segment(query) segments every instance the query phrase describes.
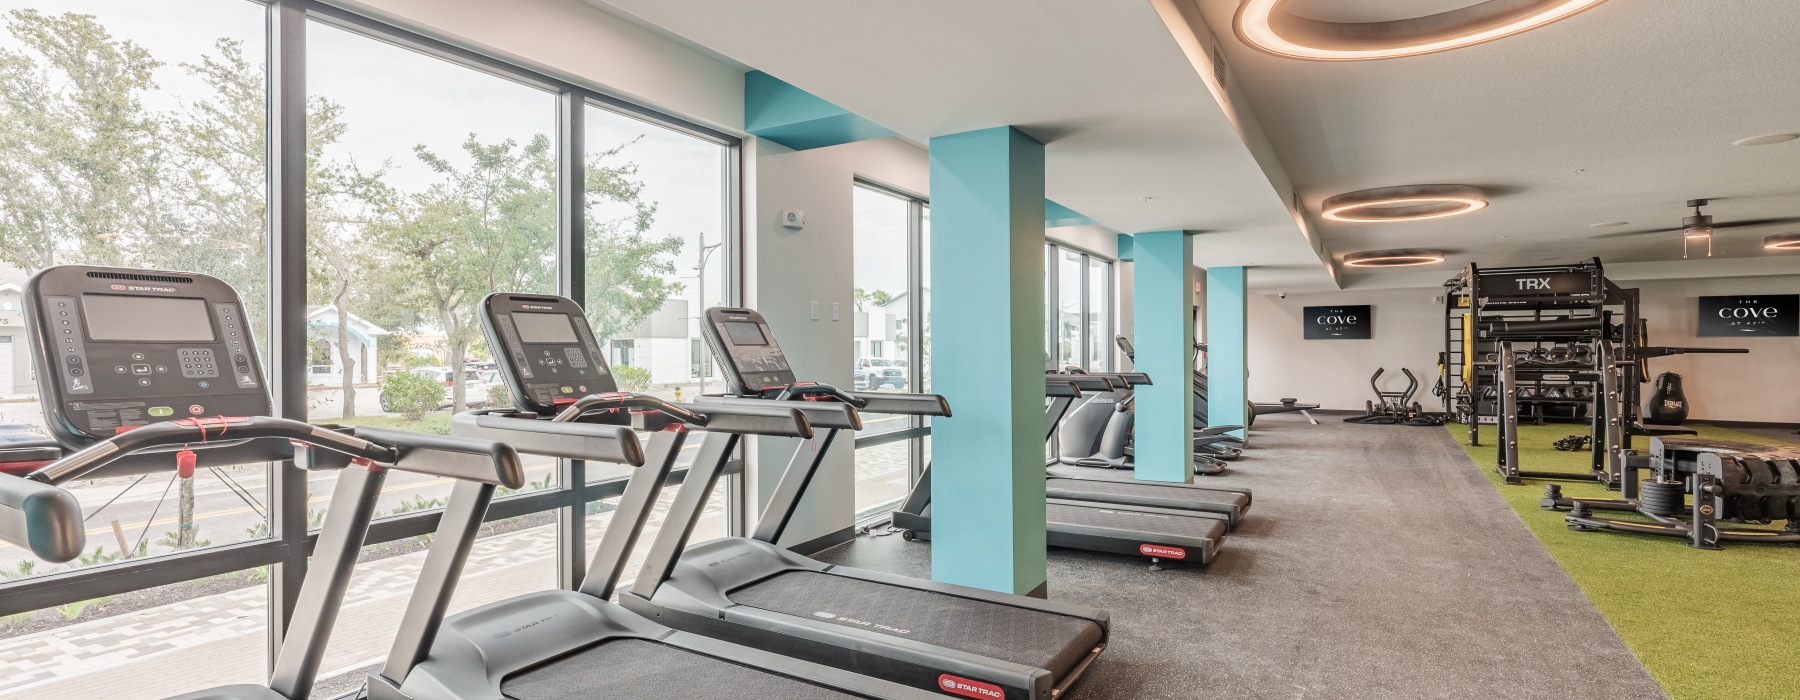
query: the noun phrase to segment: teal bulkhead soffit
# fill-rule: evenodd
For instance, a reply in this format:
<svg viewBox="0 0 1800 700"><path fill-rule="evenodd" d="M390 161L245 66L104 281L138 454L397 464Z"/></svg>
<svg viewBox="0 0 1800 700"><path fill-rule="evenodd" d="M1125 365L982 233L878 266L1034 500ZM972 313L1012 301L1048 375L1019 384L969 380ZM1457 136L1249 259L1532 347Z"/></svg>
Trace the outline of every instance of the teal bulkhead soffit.
<svg viewBox="0 0 1800 700"><path fill-rule="evenodd" d="M797 87L760 71L752 71L745 74L745 131L795 150L806 150L893 136L894 132Z"/></svg>
<svg viewBox="0 0 1800 700"><path fill-rule="evenodd" d="M1210 425L1246 425L1248 420L1247 405L1247 314L1246 267L1212 267L1206 269L1206 326L1208 385L1208 419ZM1243 438L1245 430L1232 431Z"/></svg>
<svg viewBox="0 0 1800 700"><path fill-rule="evenodd" d="M1051 200L1045 199L1045 228L1054 228L1070 226L1093 225L1098 225L1097 221L1089 217Z"/></svg>
<svg viewBox="0 0 1800 700"><path fill-rule="evenodd" d="M1193 477L1193 422L1194 400L1191 379L1195 358L1193 232L1179 230L1138 233L1132 236L1134 313L1135 370L1149 374L1153 383L1135 389L1135 475L1138 479L1184 483Z"/></svg>
<svg viewBox="0 0 1800 700"><path fill-rule="evenodd" d="M1044 146L1011 126L933 137L929 143L932 226L931 365L933 390L946 396L954 417L933 420L932 569L934 580L1009 593L1026 594L1043 587L1046 577L1044 446Z"/></svg>

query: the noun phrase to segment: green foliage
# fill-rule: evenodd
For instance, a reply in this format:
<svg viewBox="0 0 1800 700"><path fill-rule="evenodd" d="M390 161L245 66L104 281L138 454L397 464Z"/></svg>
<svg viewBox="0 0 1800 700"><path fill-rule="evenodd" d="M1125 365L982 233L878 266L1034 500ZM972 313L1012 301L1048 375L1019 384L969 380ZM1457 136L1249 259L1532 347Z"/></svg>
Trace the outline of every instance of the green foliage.
<svg viewBox="0 0 1800 700"><path fill-rule="evenodd" d="M0 628L4 628L5 626L15 622L23 622L35 617L37 611L28 611L11 615L0 616Z"/></svg>
<svg viewBox="0 0 1800 700"><path fill-rule="evenodd" d="M380 397L381 405L392 411L399 413L410 421L420 420L425 414L436 411L442 402L444 387L430 378L409 372L388 376L380 384Z"/></svg>
<svg viewBox="0 0 1800 700"><path fill-rule="evenodd" d="M415 494L412 499L404 500L395 506L389 515L399 515L412 512L428 510L444 507L445 502L440 498L427 498L422 494Z"/></svg>
<svg viewBox="0 0 1800 700"><path fill-rule="evenodd" d="M115 554L109 555L104 552L104 547L98 547L90 554L85 554L78 556L77 561L78 568L96 566L113 562L121 558L122 554Z"/></svg>
<svg viewBox="0 0 1800 700"><path fill-rule="evenodd" d="M508 388L504 383L497 383L489 387L486 398L486 406L490 408L513 408L515 405Z"/></svg>
<svg viewBox="0 0 1800 700"><path fill-rule="evenodd" d="M199 527L195 525L188 528L191 544L184 545L178 532L165 532L157 544L175 551L193 548L203 548L211 545L210 541L199 538Z"/></svg>
<svg viewBox="0 0 1800 700"><path fill-rule="evenodd" d="M55 610L66 619L73 620L79 618L81 614L91 607L104 605L113 601L115 597L107 596L98 598L79 601L56 607Z"/></svg>
<svg viewBox="0 0 1800 700"><path fill-rule="evenodd" d="M620 390L634 393L647 391L650 387L652 382L651 372L647 369L621 365L610 368Z"/></svg>
<svg viewBox="0 0 1800 700"><path fill-rule="evenodd" d="M1741 583L1800 580L1800 559L1791 548L1729 542L1725 551L1697 551L1676 538L1570 531L1564 520L1565 513L1540 509L1541 483L1530 480L1525 486L1506 486L1493 471L1496 441L1493 426L1482 426L1482 447L1462 446L1475 462L1469 467L1482 470L1549 553L1570 576L1670 697L1688 700L1794 697L1791 667L1780 654L1767 654L1767 640L1783 638L1800 625L1800 608L1784 605L1747 604L1742 597L1716 594L1716 589ZM1568 424L1519 427L1520 461L1523 469L1587 473L1590 456L1586 451L1572 453L1553 450L1552 442L1570 432ZM1563 482L1563 495L1574 498L1617 498L1596 482ZM1711 426L1689 425L1698 429L1701 437L1769 444L1772 439ZM1448 426L1458 444L1466 443L1467 425ZM1606 517L1632 518L1632 514L1607 513Z"/></svg>
<svg viewBox="0 0 1800 700"><path fill-rule="evenodd" d="M13 570L9 571L0 571L0 579L28 578L34 575L35 569L38 561L30 559L18 561Z"/></svg>

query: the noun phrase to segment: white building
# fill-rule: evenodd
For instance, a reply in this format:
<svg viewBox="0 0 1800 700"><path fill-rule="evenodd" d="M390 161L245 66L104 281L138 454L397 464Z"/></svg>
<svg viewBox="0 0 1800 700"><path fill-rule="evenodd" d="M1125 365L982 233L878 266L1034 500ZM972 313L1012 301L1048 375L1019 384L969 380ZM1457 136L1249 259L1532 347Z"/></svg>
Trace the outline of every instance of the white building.
<svg viewBox="0 0 1800 700"><path fill-rule="evenodd" d="M306 316L309 341L325 343L329 349L327 361L315 363L309 367L308 384L341 385L343 372L341 357L337 344L339 335L337 309L328 305L315 308ZM349 337L352 345L351 352L357 358L354 381L358 383L373 383L379 381L381 369L378 363L378 337L391 333L355 315L350 313Z"/></svg>

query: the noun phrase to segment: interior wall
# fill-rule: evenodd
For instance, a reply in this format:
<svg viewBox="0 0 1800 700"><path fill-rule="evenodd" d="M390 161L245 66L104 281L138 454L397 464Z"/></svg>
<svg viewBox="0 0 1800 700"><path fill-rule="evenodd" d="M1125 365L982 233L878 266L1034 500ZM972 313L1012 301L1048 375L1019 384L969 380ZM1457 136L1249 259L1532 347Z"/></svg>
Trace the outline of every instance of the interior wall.
<svg viewBox="0 0 1800 700"><path fill-rule="evenodd" d="M765 316L799 378L849 388L853 366L852 277L853 182L859 176L906 192L928 193L928 162L925 151L895 138L796 152L766 141L752 138L745 148L746 178L745 303ZM834 442L781 543L791 545L839 532L854 525L854 436L845 434ZM795 439L758 439L749 452L747 492L765 504L796 447ZM806 228L796 231L781 226L778 215L781 209L799 209L806 213ZM818 319L813 319L812 304L819 307Z"/></svg>
<svg viewBox="0 0 1800 700"><path fill-rule="evenodd" d="M1435 380L1436 355L1443 350L1443 308L1435 302L1434 288L1288 295L1286 299L1254 293L1247 298L1249 397L1256 402L1272 402L1282 398L1296 398L1305 403L1318 403L1327 409L1361 409L1373 396L1368 377L1379 367L1386 367L1381 383L1384 390L1401 391L1407 384L1400 368L1408 368L1420 379L1415 401L1433 407L1430 389ZM1303 308L1309 306L1372 304L1373 330L1370 340L1303 340Z"/></svg>
<svg viewBox="0 0 1800 700"><path fill-rule="evenodd" d="M1648 320L1650 344L1666 346L1735 347L1750 349L1747 355L1696 354L1654 359L1648 363L1651 377L1666 371L1682 374L1692 417L1717 420L1800 424L1800 396L1791 389L1800 385L1800 337L1769 337L1697 338L1698 297L1766 293L1800 294L1800 275L1775 277L1619 281L1620 286L1640 288L1642 314Z"/></svg>
<svg viewBox="0 0 1800 700"><path fill-rule="evenodd" d="M1443 348L1443 308L1435 300L1438 288L1291 294L1285 299L1257 294L1250 298L1250 387L1253 400L1272 401L1285 396L1322 404L1327 409L1359 409L1373 396L1367 380L1376 367L1387 367L1382 388L1395 391L1406 387L1398 368L1410 368L1421 381L1415 400L1432 410L1442 404L1429 392L1436 380L1436 356ZM1789 276L1619 281L1620 286L1640 288L1642 315L1648 320L1652 345L1750 348L1749 355L1686 355L1650 360L1651 375L1666 371L1682 373L1693 419L1800 423L1800 396L1784 388L1800 385L1800 338L1697 338L1697 297L1717 295L1800 292L1800 275ZM1371 304L1374 324L1371 340L1302 340L1304 306Z"/></svg>

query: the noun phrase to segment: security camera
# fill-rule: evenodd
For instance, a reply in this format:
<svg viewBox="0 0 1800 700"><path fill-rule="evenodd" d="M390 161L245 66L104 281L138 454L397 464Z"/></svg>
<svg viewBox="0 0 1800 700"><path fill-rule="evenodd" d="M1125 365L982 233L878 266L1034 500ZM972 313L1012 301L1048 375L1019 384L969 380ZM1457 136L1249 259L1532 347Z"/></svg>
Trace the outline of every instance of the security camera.
<svg viewBox="0 0 1800 700"><path fill-rule="evenodd" d="M1286 292L1280 292L1277 296L1281 299L1286 299L1288 295Z"/></svg>

